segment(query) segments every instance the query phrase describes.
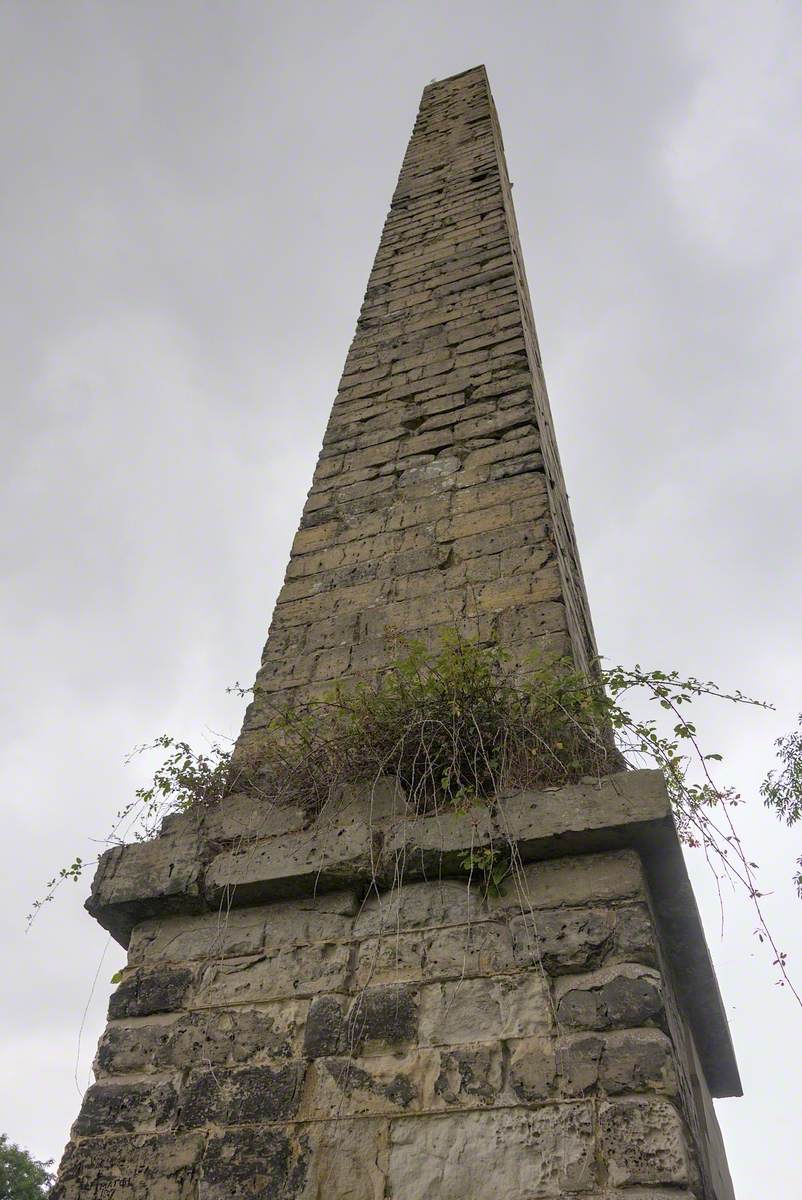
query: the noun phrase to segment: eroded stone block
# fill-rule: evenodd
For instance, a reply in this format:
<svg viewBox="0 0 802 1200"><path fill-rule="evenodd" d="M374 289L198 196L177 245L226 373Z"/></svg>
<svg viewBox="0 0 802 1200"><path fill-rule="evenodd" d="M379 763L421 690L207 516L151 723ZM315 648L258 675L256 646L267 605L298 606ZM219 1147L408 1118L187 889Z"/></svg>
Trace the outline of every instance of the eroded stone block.
<svg viewBox="0 0 802 1200"><path fill-rule="evenodd" d="M83 1136L112 1132L132 1131L143 1132L157 1129L171 1123L176 1111L176 1089L171 1081L154 1082L128 1081L122 1083L94 1083L85 1093L80 1114L73 1127L74 1133Z"/></svg>
<svg viewBox="0 0 802 1200"><path fill-rule="evenodd" d="M482 1040L493 1041L501 1038L518 1037L547 1033L551 1026L550 1001L546 984L539 974L532 972L524 974L480 979L466 979L439 984L426 984L421 988L420 1045L454 1045Z"/></svg>
<svg viewBox="0 0 802 1200"><path fill-rule="evenodd" d="M401 1119L392 1121L389 1166L389 1196L399 1200L496 1200L534 1200L590 1191L595 1181L592 1109L581 1103L542 1107L533 1110L503 1109Z"/></svg>
<svg viewBox="0 0 802 1200"><path fill-rule="evenodd" d="M583 977L560 979L555 990L557 1002L557 1019L565 1027L596 1029L636 1026L654 1022L661 1018L663 1010L660 976L655 970L635 964L622 964L602 968Z"/></svg>
<svg viewBox="0 0 802 1200"><path fill-rule="evenodd" d="M143 1136L92 1137L69 1143L61 1167L58 1181L51 1195L53 1200L86 1200L90 1197L112 1197L116 1200L195 1200L197 1175L204 1146L202 1137L197 1134L171 1134ZM224 1197L228 1200L232 1192L227 1191ZM208 1193L205 1200L213 1200Z"/></svg>
<svg viewBox="0 0 802 1200"><path fill-rule="evenodd" d="M689 1166L687 1148L682 1122L675 1108L666 1100L637 1097L606 1102L600 1106L599 1119L601 1150L606 1160L610 1183L617 1187L636 1184L686 1184L689 1180Z"/></svg>

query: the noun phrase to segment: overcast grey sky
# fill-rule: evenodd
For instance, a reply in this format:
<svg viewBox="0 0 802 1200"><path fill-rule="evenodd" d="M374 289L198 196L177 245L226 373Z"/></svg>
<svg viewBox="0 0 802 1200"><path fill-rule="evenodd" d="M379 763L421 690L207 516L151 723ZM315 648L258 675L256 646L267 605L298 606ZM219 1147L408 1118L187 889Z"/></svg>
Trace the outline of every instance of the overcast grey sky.
<svg viewBox="0 0 802 1200"><path fill-rule="evenodd" d="M599 643L611 659L681 668L774 699L778 713L710 712L709 736L747 800L739 822L771 894L766 910L799 980L802 976L802 909L787 881L801 841L776 827L754 797L778 736L802 708L801 304L802 296L802 8L796 0L634 0L341 2L246 0L5 0L0 9L3 288L2 415L2 791L6 806L4 876L1 1129L42 1157L59 1156L80 1102L73 1078L81 1018L107 938L80 909L89 881L67 889L24 936L24 917L43 880L77 852L88 858L144 772L122 762L129 747L165 730L196 738L237 732L242 713L225 685L252 679L420 94L427 81L485 62L500 114L540 339ZM714 886L694 856L689 857L743 1075L746 1098L718 1103L739 1200L798 1196L802 1171L798 1111L801 1013L777 986L747 905L728 896L723 940ZM120 949L106 953L82 1038L78 1083L85 1085Z"/></svg>

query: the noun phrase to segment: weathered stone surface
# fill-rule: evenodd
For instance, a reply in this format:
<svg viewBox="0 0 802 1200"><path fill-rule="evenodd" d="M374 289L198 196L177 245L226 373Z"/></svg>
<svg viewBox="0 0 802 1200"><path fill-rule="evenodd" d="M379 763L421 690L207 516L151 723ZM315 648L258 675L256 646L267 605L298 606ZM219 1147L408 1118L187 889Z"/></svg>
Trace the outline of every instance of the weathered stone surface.
<svg viewBox="0 0 802 1200"><path fill-rule="evenodd" d="M284 1130L273 1128L246 1128L215 1133L210 1137L203 1160L198 1185L197 1200L255 1200L259 1197L269 1197L276 1200L291 1200L304 1180L304 1165L294 1158L290 1139Z"/></svg>
<svg viewBox="0 0 802 1200"><path fill-rule="evenodd" d="M287 834L280 838L252 842L241 849L225 851L213 859L206 872L205 893L210 904L218 905L236 894L238 903L252 903L290 896L312 895L319 891L346 888L352 884L359 885L372 874L373 864L378 856L378 846L371 831L362 824L353 823L333 828L325 821L310 829Z"/></svg>
<svg viewBox="0 0 802 1200"><path fill-rule="evenodd" d="M602 1154L606 1157L609 1181L614 1186L638 1184L686 1184L690 1178L686 1142L681 1120L676 1110L668 1101L637 1096L605 1103L600 1106L599 1121Z"/></svg>
<svg viewBox="0 0 802 1200"><path fill-rule="evenodd" d="M170 1134L156 1135L85 1138L68 1146L60 1169L58 1181L51 1195L54 1200L84 1200L111 1197L115 1200L194 1200L198 1165L203 1151L202 1136ZM230 1189L225 1194L227 1200L231 1195ZM205 1200L213 1200L208 1193Z"/></svg>
<svg viewBox="0 0 802 1200"><path fill-rule="evenodd" d="M106 928L125 944L132 925L149 914L143 902L145 898L151 903L153 912L198 912L203 906L201 887L206 844L196 818L182 817L167 832L152 840L113 848L101 855L86 908Z"/></svg>
<svg viewBox="0 0 802 1200"><path fill-rule="evenodd" d="M348 940L351 936L356 897L351 892L333 892L288 903L274 903L267 907L228 909L193 918L177 917L141 922L133 931L129 948L129 962L206 960L255 954L266 948L275 948L338 940Z"/></svg>
<svg viewBox="0 0 802 1200"><path fill-rule="evenodd" d="M260 957L240 960L232 959L209 965L194 995L193 1004L197 1007L247 1003L263 1003L273 1000L312 997L322 991L333 991L344 988L349 966L349 949L346 943L320 943L312 946L273 951Z"/></svg>
<svg viewBox="0 0 802 1200"><path fill-rule="evenodd" d="M420 989L421 1007L419 1040L422 1045L452 1045L480 1040L492 1041L502 1038L519 1037L548 1032L552 1024L547 985L538 973L527 974L479 979L467 979L440 984L427 984Z"/></svg>
<svg viewBox="0 0 802 1200"><path fill-rule="evenodd" d="M610 909L564 909L542 912L530 912L513 919L510 924L513 939L515 958L519 965L526 967L540 964L549 974L564 974L592 968L602 961L613 934L615 915Z"/></svg>
<svg viewBox="0 0 802 1200"><path fill-rule="evenodd" d="M179 1123L184 1127L191 1128L208 1125L236 1125L285 1121L296 1115L300 1099L300 1090L304 1074L304 1066L300 1063L289 1063L279 1066L247 1066L230 1070L213 1069L193 1071L181 1089Z"/></svg>
<svg viewBox="0 0 802 1200"><path fill-rule="evenodd" d="M478 1103L490 1105L497 1101L503 1086L503 1058L500 1045L481 1045L473 1047L460 1047L451 1051L441 1051L439 1058L439 1072L434 1083L434 1096L446 1105L474 1106Z"/></svg>
<svg viewBox="0 0 802 1200"><path fill-rule="evenodd" d="M423 1102L426 1077L435 1069L431 1055L424 1057L414 1053L408 1056L376 1055L362 1059L352 1057L318 1058L310 1069L309 1097L303 1115L309 1117L329 1116L334 1113L342 1117L377 1113L390 1114L420 1108Z"/></svg>
<svg viewBox="0 0 802 1200"><path fill-rule="evenodd" d="M571 1104L530 1110L506 1109L401 1119L392 1122L389 1167L389 1195L395 1200L467 1200L499 1200L535 1200L591 1191L595 1180L592 1110L589 1105Z"/></svg>
<svg viewBox="0 0 802 1200"><path fill-rule="evenodd" d="M155 969L138 968L126 973L125 977L111 997L109 1005L109 1018L142 1017L157 1013L175 1011L181 1007L197 978L196 971L185 965Z"/></svg>
<svg viewBox="0 0 802 1200"><path fill-rule="evenodd" d="M354 922L354 938L361 939L381 934L388 936L408 930L467 924L484 917L484 907L479 888L469 888L463 880L434 879L435 880L392 887L388 892L369 894Z"/></svg>
<svg viewBox="0 0 802 1200"><path fill-rule="evenodd" d="M382 874L389 886L400 874L408 880L422 878L437 879L444 873L460 871L463 858L474 848L493 844L497 839L493 819L486 805L480 805L466 813L444 812L429 816L410 816L387 830L382 855Z"/></svg>
<svg viewBox="0 0 802 1200"><path fill-rule="evenodd" d="M300 1149L298 1175L303 1177L290 1195L299 1200L385 1200L388 1132L385 1119L364 1119L321 1122L301 1126L298 1135ZM266 1191L265 1196L272 1200L272 1193Z"/></svg>
<svg viewBox="0 0 802 1200"><path fill-rule="evenodd" d="M248 794L238 794L226 798L225 802L204 816L204 832L211 841L234 842L244 842L259 838L278 836L302 829L307 822L306 815L300 807L283 803L279 804Z"/></svg>
<svg viewBox="0 0 802 1200"><path fill-rule="evenodd" d="M98 1076L145 1073L187 1068L188 1064L205 1063L221 1067L291 1056L300 1049L306 1006L304 1001L291 1002L281 1001L261 1009L240 1008L220 1011L201 1011L128 1024L114 1023L107 1027L99 1046L95 1066Z"/></svg>
<svg viewBox="0 0 802 1200"><path fill-rule="evenodd" d="M660 975L655 971L632 963L602 968L585 976L558 981L555 991L558 1021L567 1027L598 1029L634 1026L651 1023L660 1018L663 1012L663 1004Z"/></svg>
<svg viewBox="0 0 802 1200"><path fill-rule="evenodd" d="M426 932L413 932L366 939L359 948L354 977L357 986L400 979L432 981L442 979L483 976L517 969L510 932L504 925L485 921Z"/></svg>
<svg viewBox="0 0 802 1200"><path fill-rule="evenodd" d="M668 1037L657 1029L643 1028L611 1033L604 1039L604 1047L599 1068L599 1083L607 1093L640 1092L654 1089L673 1095L677 1093L678 1085L671 1043Z"/></svg>
<svg viewBox="0 0 802 1200"><path fill-rule="evenodd" d="M522 896L506 891L500 896L489 896L488 903L491 911L502 910L518 916L523 905L524 911L566 906L579 906L599 901L609 901L645 895L645 883L640 859L634 850L625 850L616 852L593 854L530 863L523 869Z"/></svg>
<svg viewBox="0 0 802 1200"><path fill-rule="evenodd" d="M536 793L525 793L499 798L497 819L500 835L516 842L524 857L537 855L548 838L558 835L563 841L565 851L570 852L573 835L592 849L592 833L606 829L621 830L660 820L669 815L670 808L662 773L656 770L641 770L637 772L624 771L598 780Z"/></svg>
<svg viewBox="0 0 802 1200"><path fill-rule="evenodd" d="M554 1042L551 1038L539 1037L510 1042L509 1073L510 1086L517 1100L528 1103L544 1101L555 1094L557 1081L557 1065ZM582 1089L575 1089L573 1094L580 1093Z"/></svg>
<svg viewBox="0 0 802 1200"><path fill-rule="evenodd" d="M364 1053L414 1041L417 1033L418 1017L418 997L415 989L405 986L389 985L366 988L356 997L348 1013L345 1032L346 1045L350 1053Z"/></svg>
<svg viewBox="0 0 802 1200"><path fill-rule="evenodd" d="M172 1122L176 1108L176 1089L170 1081L150 1082L127 1081L123 1083L97 1083L92 1085L85 1094L80 1114L74 1126L74 1132L83 1136L111 1132L135 1131L142 1132L159 1129Z"/></svg>

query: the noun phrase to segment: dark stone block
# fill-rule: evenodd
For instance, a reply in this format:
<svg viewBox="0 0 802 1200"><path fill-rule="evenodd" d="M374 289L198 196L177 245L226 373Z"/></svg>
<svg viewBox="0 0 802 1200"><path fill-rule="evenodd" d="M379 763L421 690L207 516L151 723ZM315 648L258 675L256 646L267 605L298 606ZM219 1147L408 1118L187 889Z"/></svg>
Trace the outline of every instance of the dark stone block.
<svg viewBox="0 0 802 1200"><path fill-rule="evenodd" d="M68 1146L60 1169L58 1182L50 1194L51 1200L137 1200L197 1200L197 1175L204 1145L202 1137L196 1134L177 1135L172 1133L162 1135L85 1138Z"/></svg>
<svg viewBox="0 0 802 1200"><path fill-rule="evenodd" d="M277 1068L258 1066L222 1071L206 1070L194 1072L181 1092L179 1121L182 1126L192 1128L208 1124L244 1124L287 1120L295 1115L299 1101L304 1068L299 1062Z"/></svg>
<svg viewBox="0 0 802 1200"><path fill-rule="evenodd" d="M305 1173L303 1162L294 1162L288 1137L283 1131L259 1128L233 1131L213 1135L209 1141L201 1170L197 1196L201 1200L287 1200L299 1192Z"/></svg>
<svg viewBox="0 0 802 1200"><path fill-rule="evenodd" d="M396 1045L416 1040L417 1031L417 1006L414 988L402 985L388 985L365 989L352 1004L347 1020L346 1037L349 1051L355 1053L368 1042L380 1045Z"/></svg>
<svg viewBox="0 0 802 1200"><path fill-rule="evenodd" d="M163 967L156 970L136 970L124 979L110 999L108 1016L110 1020L128 1017L146 1016L156 1013L174 1011L181 1008L188 992L195 979L195 973L188 967Z"/></svg>
<svg viewBox="0 0 802 1200"><path fill-rule="evenodd" d="M165 1082L154 1084L146 1082L129 1082L118 1084L96 1083L89 1088L85 1094L80 1114L74 1125L74 1133L85 1136L107 1132L130 1132L143 1127L160 1126L171 1120L176 1110L176 1093L172 1084Z"/></svg>
<svg viewBox="0 0 802 1200"><path fill-rule="evenodd" d="M590 1036L579 1038L561 1047L558 1052L559 1068L564 1091L571 1096L583 1095L597 1086L599 1075L599 1067L605 1043L602 1038Z"/></svg>
<svg viewBox="0 0 802 1200"><path fill-rule="evenodd" d="M647 905L639 904L620 908L616 914L616 924L614 940L616 954L622 959L650 966L656 966L656 953L652 920Z"/></svg>
<svg viewBox="0 0 802 1200"><path fill-rule="evenodd" d="M366 1070L358 1066L351 1058L332 1058L324 1061L325 1068L340 1090L346 1095L361 1091L384 1097L393 1104L404 1109L417 1097L417 1089L411 1080L399 1073L389 1084L377 1079Z"/></svg>
<svg viewBox="0 0 802 1200"><path fill-rule="evenodd" d="M304 1033L304 1055L308 1058L314 1058L335 1055L343 1049L344 1037L343 1008L342 1002L337 996L321 996L312 1000L307 1016Z"/></svg>
<svg viewBox="0 0 802 1200"><path fill-rule="evenodd" d="M635 979L620 975L603 986L600 991L600 1000L606 1026L613 1027L638 1026L656 1018L663 1012L663 1002L659 990L651 980L643 978Z"/></svg>
<svg viewBox="0 0 802 1200"><path fill-rule="evenodd" d="M256 1010L233 1010L183 1014L171 1024L109 1025L100 1042L96 1063L99 1074L110 1075L164 1070L173 1067L181 1069L204 1063L225 1067L267 1058L289 1058L293 1049L292 1030L277 1028L273 1017Z"/></svg>
<svg viewBox="0 0 802 1200"><path fill-rule="evenodd" d="M491 1104L495 1100L498 1089L493 1078L494 1059L492 1048L483 1047L476 1050L457 1050L441 1054L440 1073L434 1085L436 1094L448 1103L457 1103L463 1097L479 1098L484 1104Z"/></svg>
<svg viewBox="0 0 802 1200"><path fill-rule="evenodd" d="M557 1008L557 1019L563 1025L576 1028L602 1029L633 1027L655 1022L663 1014L663 1001L658 987L652 978L636 977L623 973L613 977L596 987L575 989L567 992L560 1001Z"/></svg>
<svg viewBox="0 0 802 1200"><path fill-rule="evenodd" d="M611 1094L658 1089L674 1093L676 1089L676 1077L671 1043L663 1033L655 1029L642 1029L612 1035L607 1039L600 1066L599 1079L605 1091Z"/></svg>

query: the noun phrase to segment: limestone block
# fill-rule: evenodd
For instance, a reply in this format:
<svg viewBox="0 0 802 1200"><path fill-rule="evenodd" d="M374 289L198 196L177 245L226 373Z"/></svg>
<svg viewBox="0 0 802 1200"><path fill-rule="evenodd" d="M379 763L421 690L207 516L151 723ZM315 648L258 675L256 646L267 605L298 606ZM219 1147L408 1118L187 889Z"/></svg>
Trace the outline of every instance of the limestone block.
<svg viewBox="0 0 802 1200"><path fill-rule="evenodd" d="M160 962L178 962L257 953L263 948L265 935L265 914L263 909L241 909L213 914L159 918L143 921L134 927L129 945L129 965Z"/></svg>
<svg viewBox="0 0 802 1200"><path fill-rule="evenodd" d="M671 1042L668 1037L659 1029L643 1028L610 1033L606 1037L599 1067L599 1081L603 1089L610 1094L637 1091L658 1090L674 1096L679 1091Z"/></svg>
<svg viewBox="0 0 802 1200"><path fill-rule="evenodd" d="M290 1182L289 1195L298 1200L385 1200L388 1132L386 1119L365 1119L318 1122L300 1126L297 1139L300 1149L299 1160ZM253 1193L254 1199L258 1196L281 1196L282 1192ZM229 1191L213 1200L233 1200Z"/></svg>
<svg viewBox="0 0 802 1200"><path fill-rule="evenodd" d="M153 1082L129 1081L122 1083L95 1083L88 1088L84 1096L80 1113L73 1127L73 1133L82 1136L112 1132L146 1132L160 1129L172 1123L176 1109L176 1089L172 1082L162 1080Z"/></svg>
<svg viewBox="0 0 802 1200"><path fill-rule="evenodd" d="M663 1017L662 981L657 971L635 964L621 964L601 968L584 976L558 979L555 988L555 998L557 1002L557 1018L561 1025L569 1028L604 1029L636 1026L655 1022Z"/></svg>
<svg viewBox="0 0 802 1200"><path fill-rule="evenodd" d="M544 1037L526 1038L510 1042L509 1073L509 1081L511 1089L518 1101L529 1103L543 1101L555 1095L556 1087L557 1063L553 1039Z"/></svg>
<svg viewBox="0 0 802 1200"><path fill-rule="evenodd" d="M449 927L429 932L392 933L368 939L359 946L354 977L356 986L399 980L433 980L487 975L517 970L510 931L505 925L485 922Z"/></svg>
<svg viewBox="0 0 802 1200"><path fill-rule="evenodd" d="M686 1184L689 1177L688 1153L682 1122L676 1110L668 1100L640 1097L629 1097L624 1099L602 1103L599 1112L600 1147L607 1164L609 1183L615 1187L637 1184Z"/></svg>
<svg viewBox="0 0 802 1200"><path fill-rule="evenodd" d="M361 988L376 984L420 979L423 971L425 935L422 931L369 938L358 946L354 975L354 985Z"/></svg>
<svg viewBox="0 0 802 1200"><path fill-rule="evenodd" d="M152 912L196 912L203 908L201 889L202 874L205 857L205 841L195 818L181 817L167 832L149 841L111 848L101 855L86 907L89 912L123 944L127 944L128 934L135 921L152 914L143 910L145 901L150 902Z"/></svg>
<svg viewBox="0 0 802 1200"><path fill-rule="evenodd" d="M570 785L553 790L499 797L497 809L500 834L518 843L521 855L534 854L543 847L547 839L558 834L566 840L566 850L571 851L569 834L576 834L591 847L590 835L593 831L634 826L664 818L670 813L670 807L661 771L656 770L637 770L604 777L599 781Z"/></svg>
<svg viewBox="0 0 802 1200"><path fill-rule="evenodd" d="M108 1026L100 1041L95 1066L96 1075L100 1078L110 1075L138 1074L187 1068L192 1063L206 1063L222 1067L292 1056L299 1051L308 1002L283 1000L261 1008L240 1008L228 1010L212 1010L160 1017L128 1024L114 1022Z"/></svg>
<svg viewBox="0 0 802 1200"><path fill-rule="evenodd" d="M335 1115L339 1117L372 1114L392 1114L404 1111L416 1111L425 1105L425 1097L433 1091L433 1078L437 1075L438 1051L418 1051L403 1055L375 1055L367 1058L341 1057L317 1058L309 1069L302 1117L318 1119Z"/></svg>
<svg viewBox="0 0 802 1200"><path fill-rule="evenodd" d="M580 906L599 901L610 901L633 897L639 898L645 896L645 886L639 856L634 850L561 857L556 860L545 860L528 864L523 869L520 890L505 889L500 897L488 896L488 905L491 911L520 912L522 908L542 909L563 906Z"/></svg>
<svg viewBox="0 0 802 1200"><path fill-rule="evenodd" d="M195 1200L196 1172L203 1150L203 1136L170 1133L162 1135L85 1138L68 1146L59 1175L59 1180L51 1194L52 1200L85 1200L89 1197L113 1196L115 1200ZM226 1191L225 1200L232 1194Z"/></svg>
<svg viewBox="0 0 802 1200"><path fill-rule="evenodd" d="M520 1037L547 1033L551 1026L550 1000L546 983L538 972L529 972L524 974L480 979L466 979L438 984L428 984L421 987L420 1045L453 1045L475 1042L478 1036L484 1041L495 1041L501 1038Z"/></svg>
<svg viewBox="0 0 802 1200"><path fill-rule="evenodd" d="M496 839L492 816L487 806L478 805L466 814L444 811L428 816L410 816L386 830L382 859L382 874L389 886L399 877L409 880L423 878L438 879L444 871L460 871L463 858L475 848L493 844Z"/></svg>
<svg viewBox="0 0 802 1200"><path fill-rule="evenodd" d="M358 994L348 1011L344 1033L344 1042L348 1052L365 1054L378 1051L383 1052L389 1047L398 1046L415 1041L418 1027L418 996L415 988L405 985L388 985L367 988Z"/></svg>
<svg viewBox="0 0 802 1200"><path fill-rule="evenodd" d="M648 906L644 903L619 906L616 910L613 954L623 961L637 962L657 967L658 963L653 921Z"/></svg>
<svg viewBox="0 0 802 1200"><path fill-rule="evenodd" d="M497 1103L503 1086L503 1066L501 1046L497 1044L485 1044L477 1046L463 1046L450 1050L439 1050L439 1070L433 1085L433 1093L426 1107L474 1107L491 1105Z"/></svg>
<svg viewBox="0 0 802 1200"><path fill-rule="evenodd" d="M303 1054L309 1059L346 1053L347 1043L345 1019L345 1002L343 996L331 995L315 996L311 1002L307 1014L304 1029Z"/></svg>
<svg viewBox="0 0 802 1200"><path fill-rule="evenodd" d="M269 799L246 794L228 796L218 807L205 814L204 824L207 835L213 841L244 841L281 835L302 829L308 820L302 809L292 805L271 803Z"/></svg>
<svg viewBox="0 0 802 1200"><path fill-rule="evenodd" d="M288 1197L294 1195L293 1178L297 1166L288 1134L282 1129L267 1127L248 1127L212 1133L207 1144L197 1187L197 1200L254 1200L258 1197Z"/></svg>
<svg viewBox="0 0 802 1200"><path fill-rule="evenodd" d="M172 1012L182 1007L197 978L196 970L186 966L161 966L153 969L139 968L126 972L124 978L109 1000L109 1018L140 1017L162 1012Z"/></svg>
<svg viewBox="0 0 802 1200"><path fill-rule="evenodd" d="M256 954L263 949L350 939L356 899L354 893L334 892L286 903L279 902L250 908L223 910L216 913L141 922L133 931L129 949L129 962L205 960Z"/></svg>
<svg viewBox="0 0 802 1200"><path fill-rule="evenodd" d="M263 1003L274 1000L314 996L320 992L341 990L345 987L349 964L349 949L346 944L320 943L313 946L274 951L254 959L226 960L208 965L194 995L193 1007L248 1003Z"/></svg>
<svg viewBox="0 0 802 1200"><path fill-rule="evenodd" d="M246 1066L228 1070L219 1068L195 1070L190 1073L180 1092L180 1125L186 1129L209 1125L239 1125L253 1123L286 1121L297 1113L305 1066L297 1061L276 1066Z"/></svg>
<svg viewBox="0 0 802 1200"><path fill-rule="evenodd" d="M212 859L206 874L206 896L210 903L217 905L234 895L238 904L315 894L319 891L344 889L370 874L372 864L378 857L378 845L371 831L360 824L354 823L338 826L319 821L313 828L265 841L257 841L240 850L226 851Z"/></svg>
<svg viewBox="0 0 802 1200"><path fill-rule="evenodd" d="M394 1200L497 1200L534 1200L590 1191L595 1181L592 1110L589 1104L578 1103L542 1107L534 1110L508 1109L397 1119L390 1124L389 1195Z"/></svg>
<svg viewBox="0 0 802 1200"><path fill-rule="evenodd" d="M513 919L510 923L516 960L520 966L527 967L539 964L550 974L564 974L592 968L601 964L612 938L616 917L611 909L571 908L529 912Z"/></svg>
<svg viewBox="0 0 802 1200"><path fill-rule="evenodd" d="M359 940L377 934L389 935L407 930L424 929L440 926L470 924L484 915L484 906L479 889L462 880L435 879L430 881L397 885L387 892L369 894L354 922L353 936Z"/></svg>

